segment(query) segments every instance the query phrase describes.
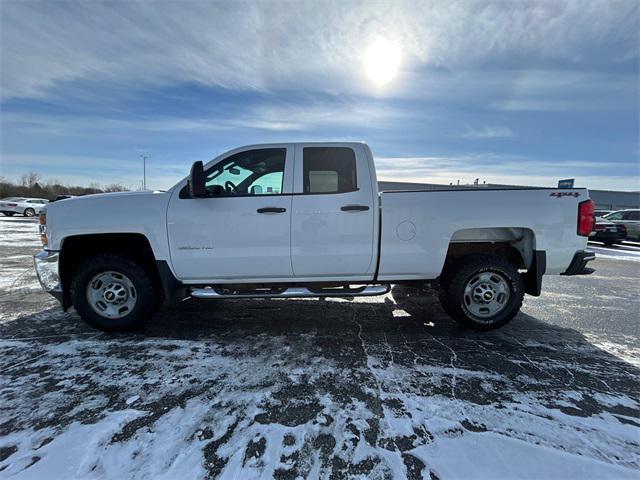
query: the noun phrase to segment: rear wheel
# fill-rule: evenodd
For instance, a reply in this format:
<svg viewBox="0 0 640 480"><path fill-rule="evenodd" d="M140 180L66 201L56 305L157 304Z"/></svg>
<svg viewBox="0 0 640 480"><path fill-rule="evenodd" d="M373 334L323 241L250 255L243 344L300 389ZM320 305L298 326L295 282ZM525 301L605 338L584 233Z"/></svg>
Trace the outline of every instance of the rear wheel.
<svg viewBox="0 0 640 480"><path fill-rule="evenodd" d="M35 216L35 211L33 208L29 207L24 210L24 216L28 217L32 217Z"/></svg>
<svg viewBox="0 0 640 480"><path fill-rule="evenodd" d="M7 216L11 217L15 215L15 212L8 212L4 211L6 212L1 212L6 216Z"/></svg>
<svg viewBox="0 0 640 480"><path fill-rule="evenodd" d="M71 295L74 307L84 321L95 328L105 331L123 331L138 328L153 314L157 298L151 279L147 273L141 266L126 258L116 254L101 254L90 259L80 266L73 279L71 289Z"/></svg>
<svg viewBox="0 0 640 480"><path fill-rule="evenodd" d="M500 257L491 255L476 255L463 258L449 267L446 277L447 281L442 286L439 297L442 307L452 318L463 326L480 330L488 330L498 328L509 322L518 312L522 304L524 293L523 281L515 265Z"/></svg>

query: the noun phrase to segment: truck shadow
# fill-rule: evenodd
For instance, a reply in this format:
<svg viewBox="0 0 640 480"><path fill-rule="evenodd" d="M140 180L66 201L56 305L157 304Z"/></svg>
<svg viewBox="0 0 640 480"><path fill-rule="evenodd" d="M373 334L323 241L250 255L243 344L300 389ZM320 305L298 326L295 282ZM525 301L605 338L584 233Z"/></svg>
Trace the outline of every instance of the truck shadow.
<svg viewBox="0 0 640 480"><path fill-rule="evenodd" d="M406 339L427 337L450 341L469 341L516 344L537 342L544 345L590 343L579 331L545 322L521 312L507 325L495 331L479 332L461 328L441 309L435 291L395 285L388 296L363 299L312 300L306 299L199 300L189 299L174 307L163 307L139 332L121 333L106 333L100 332L83 323L73 309L63 313L59 307L50 308L30 315L21 316L0 324L0 338L54 337L77 334L94 335L106 341L122 339L213 340L245 339L252 336L280 336L313 335L341 338L362 331L371 336L386 335L388 343L400 335Z"/></svg>
<svg viewBox="0 0 640 480"><path fill-rule="evenodd" d="M98 332L82 322L73 309L65 313L56 307L0 324L0 337L6 340L27 340L36 342L55 343L90 337L94 341L116 344L123 342L144 345L146 341L157 342L198 341L240 351L246 346L249 351L257 344L269 345L270 341L314 348L317 356L332 361L336 360L346 368L361 366L363 355L375 355L384 361L392 361L410 367L418 358L438 364L456 362L471 369L496 372L510 376L524 375L545 379L544 385L551 383L563 388L570 384L580 387L591 387L606 391L609 387L617 391L637 394L633 387L640 378L640 369L602 349L578 331L543 321L521 312L512 322L498 330L483 332L462 329L443 312L434 291L395 286L389 296L365 299L337 300L188 300L173 308L163 307L141 332L121 333ZM597 377L600 370L621 372L619 376L612 375L604 382Z"/></svg>

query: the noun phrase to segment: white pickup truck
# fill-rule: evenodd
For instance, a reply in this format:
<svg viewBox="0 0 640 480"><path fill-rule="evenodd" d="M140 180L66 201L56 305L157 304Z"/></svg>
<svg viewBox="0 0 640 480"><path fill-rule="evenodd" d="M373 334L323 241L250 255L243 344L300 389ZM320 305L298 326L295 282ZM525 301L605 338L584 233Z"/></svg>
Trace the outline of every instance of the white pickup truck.
<svg viewBox="0 0 640 480"><path fill-rule="evenodd" d="M43 288L60 300L65 310L72 305L87 323L102 330L121 330L141 326L164 302L174 304L190 296L210 299L365 296L386 294L393 283L429 284L439 288L442 307L451 317L465 326L488 330L505 324L519 312L524 294L540 295L543 274L577 275L595 255L585 251L588 236L592 230L594 205L585 189L496 189L482 188L379 192L372 152L365 143L300 143L245 146L221 155L205 165L195 161L189 176L165 192L112 193L75 198L53 203L40 216L40 232L45 249L35 256L35 266Z"/></svg>

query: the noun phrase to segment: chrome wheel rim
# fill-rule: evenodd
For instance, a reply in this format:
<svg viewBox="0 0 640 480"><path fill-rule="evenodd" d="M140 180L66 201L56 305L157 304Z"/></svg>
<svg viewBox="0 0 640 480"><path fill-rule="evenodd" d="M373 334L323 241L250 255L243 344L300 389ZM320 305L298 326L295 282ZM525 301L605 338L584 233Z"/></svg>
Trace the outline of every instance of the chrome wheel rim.
<svg viewBox="0 0 640 480"><path fill-rule="evenodd" d="M28 217L32 217L35 216L35 211L33 209L27 208L24 213L24 215Z"/></svg>
<svg viewBox="0 0 640 480"><path fill-rule="evenodd" d="M133 283L128 277L118 272L112 271L106 271L95 275L88 284L86 290L86 295L88 303L97 314L108 319L121 319L131 312L135 307L137 300L137 293Z"/></svg>
<svg viewBox="0 0 640 480"><path fill-rule="evenodd" d="M471 277L465 286L464 293L464 303L469 312L476 317L487 320L498 314L506 308L510 297L510 291L508 282L504 276L495 272L483 272Z"/></svg>

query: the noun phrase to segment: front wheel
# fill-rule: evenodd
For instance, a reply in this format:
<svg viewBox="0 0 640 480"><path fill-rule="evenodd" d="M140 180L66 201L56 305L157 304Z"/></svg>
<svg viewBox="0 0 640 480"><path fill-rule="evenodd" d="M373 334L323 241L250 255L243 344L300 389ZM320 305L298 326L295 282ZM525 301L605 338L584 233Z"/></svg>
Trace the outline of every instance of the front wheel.
<svg viewBox="0 0 640 480"><path fill-rule="evenodd" d="M146 271L139 265L129 259L116 254L101 254L89 259L80 266L73 279L71 289L71 296L74 307L84 321L95 328L105 331L125 331L139 328L153 314L156 303L156 295L152 281Z"/></svg>
<svg viewBox="0 0 640 480"><path fill-rule="evenodd" d="M32 217L35 216L35 211L34 209L29 207L24 210L24 216L28 217Z"/></svg>
<svg viewBox="0 0 640 480"><path fill-rule="evenodd" d="M490 255L476 255L465 257L454 264L447 273L447 280L442 287L440 293L440 302L443 308L452 318L463 326L479 330L488 330L498 328L509 322L518 312L522 304L524 293L524 284L516 266L501 257Z"/></svg>

